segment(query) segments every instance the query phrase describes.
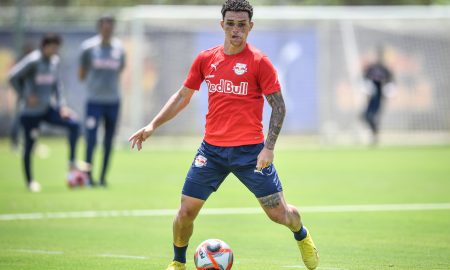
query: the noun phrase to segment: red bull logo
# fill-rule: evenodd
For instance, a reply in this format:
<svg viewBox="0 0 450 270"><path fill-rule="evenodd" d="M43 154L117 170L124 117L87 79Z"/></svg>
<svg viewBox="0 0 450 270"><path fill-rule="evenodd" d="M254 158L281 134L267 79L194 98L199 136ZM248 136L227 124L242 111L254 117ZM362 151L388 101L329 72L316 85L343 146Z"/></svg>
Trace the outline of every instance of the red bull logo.
<svg viewBox="0 0 450 270"><path fill-rule="evenodd" d="M207 158L201 155L199 155L195 158L194 165L194 166L200 168L206 166L207 162Z"/></svg>
<svg viewBox="0 0 450 270"><path fill-rule="evenodd" d="M246 64L239 63L235 63L237 64L233 67L234 72L238 75L241 75L248 71L247 70Z"/></svg>
<svg viewBox="0 0 450 270"><path fill-rule="evenodd" d="M208 91L211 93L218 92L227 94L246 95L247 95L248 91L248 82L242 82L238 85L234 85L232 81L221 79L219 83L220 84L214 84L212 83L208 80L204 81L206 82L208 87Z"/></svg>

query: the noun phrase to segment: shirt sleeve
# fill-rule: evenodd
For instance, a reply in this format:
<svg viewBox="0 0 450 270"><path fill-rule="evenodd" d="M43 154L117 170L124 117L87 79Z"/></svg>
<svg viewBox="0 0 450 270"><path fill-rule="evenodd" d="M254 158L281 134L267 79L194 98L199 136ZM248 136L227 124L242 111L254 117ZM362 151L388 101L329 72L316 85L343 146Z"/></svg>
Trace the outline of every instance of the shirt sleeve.
<svg viewBox="0 0 450 270"><path fill-rule="evenodd" d="M25 57L25 58L18 62L11 70L9 74L9 81L11 85L17 93L19 97L22 97L24 93L24 82L26 77L31 75L33 71L33 66L34 62L30 61L29 61L28 57Z"/></svg>
<svg viewBox="0 0 450 270"><path fill-rule="evenodd" d="M259 64L258 82L259 86L262 91L263 94L266 95L272 94L281 90L281 86L279 82L277 72L275 68L268 58L267 56L263 56Z"/></svg>
<svg viewBox="0 0 450 270"><path fill-rule="evenodd" d="M199 90L200 86L204 79L204 76L202 70L202 54L199 54L194 61L184 82L183 85L188 88L196 90Z"/></svg>

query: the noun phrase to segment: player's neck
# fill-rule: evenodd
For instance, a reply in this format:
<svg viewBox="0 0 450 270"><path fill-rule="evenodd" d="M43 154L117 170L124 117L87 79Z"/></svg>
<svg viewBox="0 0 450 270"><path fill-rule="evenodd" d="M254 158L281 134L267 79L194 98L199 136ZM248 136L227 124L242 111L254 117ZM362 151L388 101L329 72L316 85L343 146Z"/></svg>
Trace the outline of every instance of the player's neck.
<svg viewBox="0 0 450 270"><path fill-rule="evenodd" d="M239 46L235 46L233 45L229 42L225 42L224 45L224 54L227 55L233 55L241 53L246 47L246 42L244 42Z"/></svg>
<svg viewBox="0 0 450 270"><path fill-rule="evenodd" d="M101 46L106 46L110 45L111 41L110 43L110 39L102 39L101 44L103 45Z"/></svg>
<svg viewBox="0 0 450 270"><path fill-rule="evenodd" d="M100 35L101 41L101 43L103 46L110 45L112 37L108 36L104 36Z"/></svg>
<svg viewBox="0 0 450 270"><path fill-rule="evenodd" d="M42 49L41 50L41 54L43 59L47 61L51 58L52 54L53 53L49 53Z"/></svg>

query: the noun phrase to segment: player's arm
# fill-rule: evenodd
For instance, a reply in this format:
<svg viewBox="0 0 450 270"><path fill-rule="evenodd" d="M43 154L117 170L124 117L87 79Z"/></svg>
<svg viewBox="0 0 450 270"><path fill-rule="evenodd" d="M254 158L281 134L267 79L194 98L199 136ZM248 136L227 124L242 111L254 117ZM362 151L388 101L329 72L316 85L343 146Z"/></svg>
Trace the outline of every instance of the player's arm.
<svg viewBox="0 0 450 270"><path fill-rule="evenodd" d="M131 148L137 147L138 151L142 149L142 144L147 138L151 136L156 129L163 124L167 122L173 118L183 109L189 104L191 98L195 91L195 90L183 86L170 98L160 111L149 124L135 132L129 139L131 143Z"/></svg>
<svg viewBox="0 0 450 270"><path fill-rule="evenodd" d="M9 74L9 81L11 85L17 93L19 99L26 97L25 101L29 107L32 107L39 103L38 97L32 93L25 93L24 84L25 78L33 76L34 71L36 63L32 60L26 57L20 61L14 66Z"/></svg>
<svg viewBox="0 0 450 270"><path fill-rule="evenodd" d="M76 113L71 109L67 106L67 102L63 93L65 89L62 80L61 81L60 69L59 62L56 68L57 70L57 80L54 85L54 95L56 100L56 104L59 109L60 116L65 119L76 118Z"/></svg>
<svg viewBox="0 0 450 270"><path fill-rule="evenodd" d="M19 97L23 95L23 91L24 83L25 78L31 74L33 65L33 62L28 61L26 57L20 61L15 65L14 65L9 74L9 81L11 85L17 93Z"/></svg>
<svg viewBox="0 0 450 270"><path fill-rule="evenodd" d="M86 69L81 66L80 65L78 72L78 76L80 81L83 81L86 77Z"/></svg>
<svg viewBox="0 0 450 270"><path fill-rule="evenodd" d="M266 98L268 102L272 109L268 132L266 141L263 149L258 156L256 169L260 170L268 166L273 162L274 156L273 152L275 147L276 142L280 133L286 113L286 109L283 97L280 91L267 95Z"/></svg>
<svg viewBox="0 0 450 270"><path fill-rule="evenodd" d="M122 55L120 62L120 71L121 73L124 69L126 65L126 58L127 60L125 52L123 50Z"/></svg>
<svg viewBox="0 0 450 270"><path fill-rule="evenodd" d="M90 53L89 49L85 49L83 47L79 58L79 62L78 77L80 81L84 81L87 75L87 72L89 68L90 64Z"/></svg>

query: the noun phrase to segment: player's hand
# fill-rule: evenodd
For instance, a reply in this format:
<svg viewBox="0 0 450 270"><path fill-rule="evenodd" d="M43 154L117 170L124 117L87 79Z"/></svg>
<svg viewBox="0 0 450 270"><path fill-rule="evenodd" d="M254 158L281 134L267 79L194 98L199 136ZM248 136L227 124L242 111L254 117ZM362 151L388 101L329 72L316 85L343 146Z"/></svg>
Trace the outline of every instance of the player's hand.
<svg viewBox="0 0 450 270"><path fill-rule="evenodd" d="M67 119L74 118L76 117L76 113L68 107L66 106L62 106L59 110L60 115L63 119Z"/></svg>
<svg viewBox="0 0 450 270"><path fill-rule="evenodd" d="M28 97L27 95L26 102L29 107L33 107L37 106L39 102L39 98L37 96L33 95L29 95Z"/></svg>
<svg viewBox="0 0 450 270"><path fill-rule="evenodd" d="M138 151L142 149L142 142L143 142L149 137L153 134L154 130L153 126L149 124L149 125L146 126L142 128L136 132L129 138L129 142L131 142L131 147L133 150L135 146L137 147Z"/></svg>
<svg viewBox="0 0 450 270"><path fill-rule="evenodd" d="M257 162L256 169L259 171L271 165L273 161L274 157L274 153L273 150L267 149L269 148L264 147L259 154L257 158Z"/></svg>

